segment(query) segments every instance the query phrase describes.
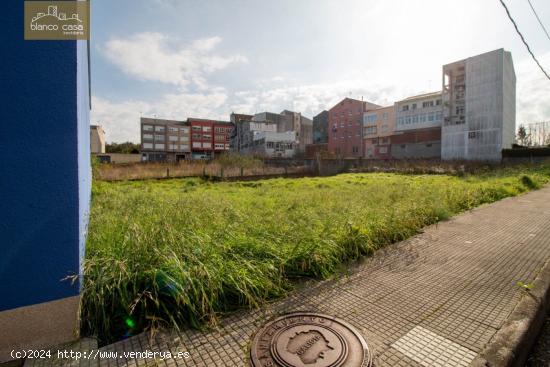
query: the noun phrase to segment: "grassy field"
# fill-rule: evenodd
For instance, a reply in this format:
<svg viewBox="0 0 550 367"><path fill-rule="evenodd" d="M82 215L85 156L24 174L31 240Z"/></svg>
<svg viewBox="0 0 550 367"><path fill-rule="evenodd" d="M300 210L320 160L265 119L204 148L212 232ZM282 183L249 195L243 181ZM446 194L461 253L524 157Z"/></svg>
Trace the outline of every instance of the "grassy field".
<svg viewBox="0 0 550 367"><path fill-rule="evenodd" d="M534 189L550 180L550 166L519 167L480 172L474 175L413 175L370 173L346 174L330 177L267 180L250 182L214 183L193 179L155 180L111 183L94 182L82 302L83 333L98 335L104 343L144 329L182 325L198 326L214 321L219 313L239 307L253 307L264 301L284 295L292 286L292 279L298 277L326 278L335 273L343 263L371 253L382 246L404 239L419 232L423 227L479 205Z"/></svg>

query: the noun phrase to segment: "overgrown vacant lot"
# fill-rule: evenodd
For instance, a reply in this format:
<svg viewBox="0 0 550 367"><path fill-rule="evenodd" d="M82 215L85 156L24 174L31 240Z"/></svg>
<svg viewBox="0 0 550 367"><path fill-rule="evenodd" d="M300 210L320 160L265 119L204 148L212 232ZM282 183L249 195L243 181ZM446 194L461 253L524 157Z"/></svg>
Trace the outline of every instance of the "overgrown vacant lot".
<svg viewBox="0 0 550 367"><path fill-rule="evenodd" d="M342 263L369 254L384 245L401 240L419 232L422 227L476 206L536 188L550 180L550 165L534 167L517 167L463 176L379 174L345 174L324 178L278 179L250 182L212 183L194 179L108 183L94 182L92 208L83 293L83 331L88 334L97 334L104 342L118 338L124 334L158 326L199 325L214 319L217 313L243 306L254 306L262 301L281 296L291 287L293 278L303 276L325 278L334 273Z"/></svg>

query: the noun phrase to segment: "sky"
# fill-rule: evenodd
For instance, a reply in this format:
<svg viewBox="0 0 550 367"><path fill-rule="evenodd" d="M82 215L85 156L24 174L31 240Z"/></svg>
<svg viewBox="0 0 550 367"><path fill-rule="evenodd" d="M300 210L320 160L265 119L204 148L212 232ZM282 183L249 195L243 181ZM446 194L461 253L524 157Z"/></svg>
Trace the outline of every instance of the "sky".
<svg viewBox="0 0 550 367"><path fill-rule="evenodd" d="M139 116L184 120L193 117L229 120L230 112L252 114L263 111L280 112L285 109L297 111L310 118L346 97L362 99L382 105L391 105L397 100L420 93L441 90L442 65L499 48L512 52L517 80L517 124L550 120L550 83L531 58L498 0L115 0L93 0L92 6L91 68L92 98L92 124L100 124L106 132L106 142L139 142ZM544 68L550 73L550 40L545 34L526 0L505 0L519 28ZM545 26L550 33L550 0L530 0Z"/></svg>

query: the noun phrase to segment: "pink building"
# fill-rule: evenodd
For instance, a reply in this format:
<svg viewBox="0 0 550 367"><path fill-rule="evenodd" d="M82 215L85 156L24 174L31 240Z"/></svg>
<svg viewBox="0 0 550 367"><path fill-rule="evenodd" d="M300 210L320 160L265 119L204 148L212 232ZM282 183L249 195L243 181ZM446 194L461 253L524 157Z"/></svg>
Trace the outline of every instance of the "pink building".
<svg viewBox="0 0 550 367"><path fill-rule="evenodd" d="M366 111L382 107L375 104L349 98L345 98L334 106L328 112L328 151L335 156L346 158L358 158L363 156L363 139L362 135L363 115Z"/></svg>

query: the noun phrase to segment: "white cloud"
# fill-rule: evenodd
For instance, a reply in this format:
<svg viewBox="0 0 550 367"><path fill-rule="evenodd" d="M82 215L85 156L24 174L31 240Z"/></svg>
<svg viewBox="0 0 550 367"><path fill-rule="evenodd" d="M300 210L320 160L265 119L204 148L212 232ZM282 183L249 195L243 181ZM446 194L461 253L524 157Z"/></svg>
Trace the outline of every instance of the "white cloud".
<svg viewBox="0 0 550 367"><path fill-rule="evenodd" d="M407 94L402 88L371 81L366 82L362 79L349 77L336 82L312 84L298 87L289 85L269 88L264 84L261 90L240 91L235 94L231 101L229 110L244 113L252 113L266 111L279 112L286 109L297 111L310 118L316 115L324 109L329 109L340 100L346 97L360 99L385 106L393 104L394 100Z"/></svg>
<svg viewBox="0 0 550 367"><path fill-rule="evenodd" d="M550 120L550 82L531 58L520 61L515 67L517 79L517 88L516 92L517 104L517 112L516 119L517 125ZM547 72L550 72L550 52L537 57Z"/></svg>
<svg viewBox="0 0 550 367"><path fill-rule="evenodd" d="M175 41L160 33L143 32L127 38L114 38L106 42L104 46L99 48L100 52L112 63L128 75L144 81L155 81L175 85L183 88L193 85L201 89L207 88L206 76L215 71L223 69L232 64L248 62L246 57L238 54L227 56L215 55L214 50L221 41L221 37L214 37L196 40L186 47L174 47Z"/></svg>
<svg viewBox="0 0 550 367"><path fill-rule="evenodd" d="M197 93L192 94L186 93L167 94L155 101L144 101L134 100L119 102L113 102L98 96L92 96L92 115L91 120L93 124L100 124L106 132L106 137L108 142L140 141L140 116L184 120L188 117L198 117L218 119L228 118L224 108L228 97L222 89L216 89L211 92L203 94Z"/></svg>

